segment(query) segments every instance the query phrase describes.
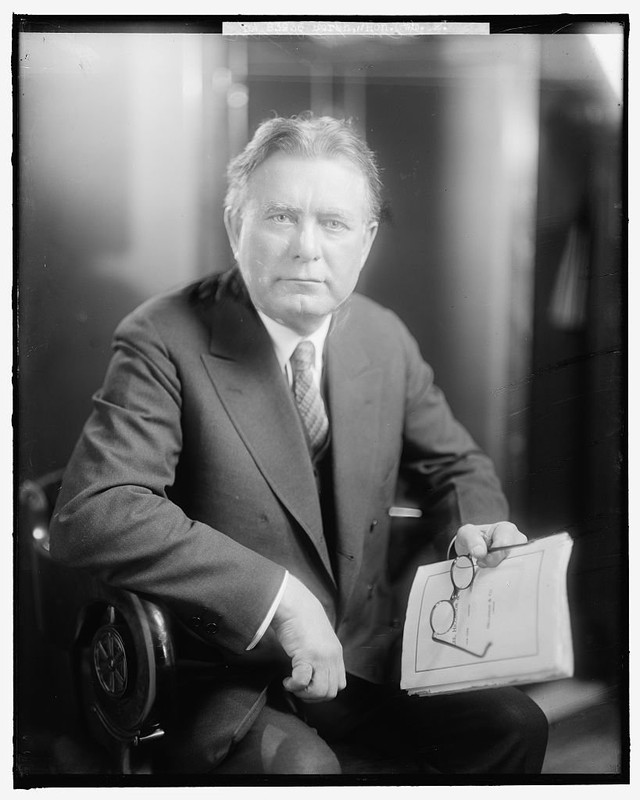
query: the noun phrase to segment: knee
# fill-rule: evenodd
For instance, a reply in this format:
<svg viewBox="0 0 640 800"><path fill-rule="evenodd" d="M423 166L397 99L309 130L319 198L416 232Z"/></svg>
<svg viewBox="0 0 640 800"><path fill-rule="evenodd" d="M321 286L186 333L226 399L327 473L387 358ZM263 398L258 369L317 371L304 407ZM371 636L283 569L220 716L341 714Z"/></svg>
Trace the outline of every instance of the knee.
<svg viewBox="0 0 640 800"><path fill-rule="evenodd" d="M507 706L506 711L510 718L510 722L513 727L529 737L536 740L542 740L546 741L548 734L548 721L546 716L540 707L527 695L523 692L518 692L515 700L514 700Z"/></svg>
<svg viewBox="0 0 640 800"><path fill-rule="evenodd" d="M302 741L285 740L279 747L272 765L272 771L276 774L341 774L341 768L338 760L331 748L319 737L304 737Z"/></svg>
<svg viewBox="0 0 640 800"><path fill-rule="evenodd" d="M493 724L505 738L509 738L518 742L532 752L544 753L547 744L548 734L548 721L543 711L529 696L516 689L512 689L507 696L506 692L502 702L496 706Z"/></svg>

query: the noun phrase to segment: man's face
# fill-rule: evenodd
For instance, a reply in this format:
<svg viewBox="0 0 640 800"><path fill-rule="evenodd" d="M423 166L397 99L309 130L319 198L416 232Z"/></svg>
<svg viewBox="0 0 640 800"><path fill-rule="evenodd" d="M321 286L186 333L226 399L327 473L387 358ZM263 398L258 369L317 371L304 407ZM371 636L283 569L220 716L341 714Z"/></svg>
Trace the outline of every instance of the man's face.
<svg viewBox="0 0 640 800"><path fill-rule="evenodd" d="M370 220L367 202L366 179L359 169L344 158L305 158L278 153L271 156L256 169L248 183L245 202L239 215L225 214L225 222L232 248L253 303L268 316L303 335L309 334L352 293L377 231L377 224Z"/></svg>

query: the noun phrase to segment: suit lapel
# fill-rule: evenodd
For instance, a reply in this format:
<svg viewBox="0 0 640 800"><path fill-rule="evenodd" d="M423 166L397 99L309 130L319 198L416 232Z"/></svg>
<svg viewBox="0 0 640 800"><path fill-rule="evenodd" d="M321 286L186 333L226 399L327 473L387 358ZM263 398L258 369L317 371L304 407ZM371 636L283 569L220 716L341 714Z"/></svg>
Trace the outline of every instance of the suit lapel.
<svg viewBox="0 0 640 800"><path fill-rule="evenodd" d="M336 512L336 529L338 556L337 563L340 596L344 606L350 594L361 565L364 539L362 526L367 523L367 515L371 506L371 476L375 463L378 439L382 370L372 364L353 326L348 325L348 307L338 312L327 342L327 362Z"/></svg>
<svg viewBox="0 0 640 800"><path fill-rule="evenodd" d="M322 531L322 519L315 480L302 425L291 394L282 375L267 332L252 308L236 299L224 295L215 303L215 312L210 316L211 334L210 352L202 356L208 374L230 418L263 475L275 493L311 539L332 581L333 576L326 544Z"/></svg>

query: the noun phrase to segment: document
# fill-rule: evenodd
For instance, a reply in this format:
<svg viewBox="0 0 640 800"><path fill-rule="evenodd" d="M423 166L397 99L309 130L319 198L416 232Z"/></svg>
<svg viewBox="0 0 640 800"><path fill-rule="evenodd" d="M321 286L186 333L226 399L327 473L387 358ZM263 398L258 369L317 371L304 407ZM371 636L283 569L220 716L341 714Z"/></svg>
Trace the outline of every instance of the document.
<svg viewBox="0 0 640 800"><path fill-rule="evenodd" d="M470 557L463 557L452 571L453 560L423 566L418 569L410 593L403 635L401 688L410 694L425 695L546 681L573 676L574 659L566 579L573 542L568 533L559 533L510 548L504 561L495 568L479 568Z"/></svg>

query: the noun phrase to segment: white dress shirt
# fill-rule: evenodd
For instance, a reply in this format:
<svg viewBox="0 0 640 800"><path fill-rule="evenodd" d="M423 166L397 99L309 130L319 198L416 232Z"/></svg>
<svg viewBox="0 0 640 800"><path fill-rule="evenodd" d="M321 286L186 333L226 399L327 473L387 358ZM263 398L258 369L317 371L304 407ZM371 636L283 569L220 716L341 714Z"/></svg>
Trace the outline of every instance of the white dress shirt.
<svg viewBox="0 0 640 800"><path fill-rule="evenodd" d="M262 312L258 311L259 316L263 322L272 341L275 353L282 370L286 375L289 386L292 386L293 378L290 359L295 349L300 342L305 340L313 343L315 350L315 363L312 368L314 382L319 390L321 385L324 357L324 345L331 321L331 316L327 317L316 331L308 336L302 336L285 326L272 319Z"/></svg>
<svg viewBox="0 0 640 800"><path fill-rule="evenodd" d="M293 375L290 360L297 345L304 340L310 341L314 344L315 352L315 363L312 367L313 380L319 390L321 389L324 360L324 346L331 321L331 315L326 318L318 329L308 336L302 336L258 310L259 315L271 339L278 362L290 387L293 383ZM267 614L246 650L251 650L257 645L271 623L285 590L289 574L287 570L280 588Z"/></svg>

